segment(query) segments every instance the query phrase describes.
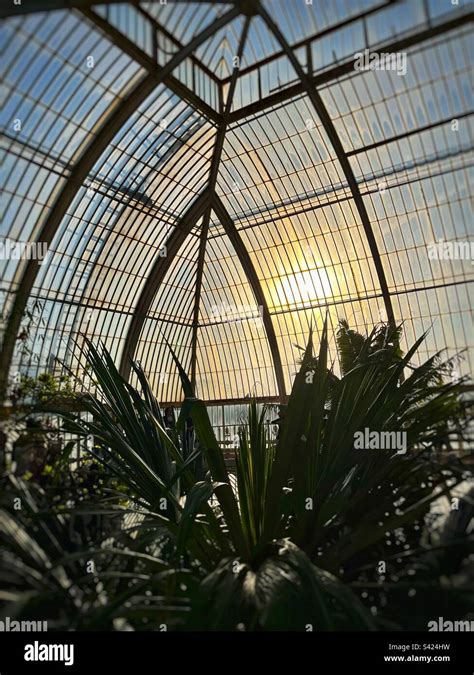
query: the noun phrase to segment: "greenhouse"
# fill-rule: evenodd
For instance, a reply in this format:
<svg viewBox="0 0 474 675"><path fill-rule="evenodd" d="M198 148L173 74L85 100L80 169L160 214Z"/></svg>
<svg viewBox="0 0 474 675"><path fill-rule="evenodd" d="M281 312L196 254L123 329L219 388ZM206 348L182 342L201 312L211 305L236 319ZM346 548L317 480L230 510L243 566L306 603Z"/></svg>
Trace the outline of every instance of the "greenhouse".
<svg viewBox="0 0 474 675"><path fill-rule="evenodd" d="M472 163L472 6L465 0L170 0L114 2L83 0L6 0L1 2L2 176L0 364L0 619L47 622L49 631L426 631L439 618L473 627L474 490L472 472L473 268Z"/></svg>

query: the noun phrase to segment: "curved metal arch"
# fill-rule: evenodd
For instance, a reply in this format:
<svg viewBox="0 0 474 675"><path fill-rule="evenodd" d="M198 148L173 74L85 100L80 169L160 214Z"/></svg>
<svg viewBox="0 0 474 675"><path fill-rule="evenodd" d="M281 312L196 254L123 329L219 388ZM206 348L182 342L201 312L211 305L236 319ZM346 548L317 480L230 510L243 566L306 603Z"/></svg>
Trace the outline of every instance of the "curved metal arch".
<svg viewBox="0 0 474 675"><path fill-rule="evenodd" d="M201 295L201 290L206 250L209 225L211 214L210 205L206 210L201 229L196 275L192 329L191 350L191 370L190 377L194 390L196 386L197 358L197 346L198 330L199 314Z"/></svg>
<svg viewBox="0 0 474 675"><path fill-rule="evenodd" d="M262 312L262 318L265 328L274 365L275 374L280 401L284 403L287 397L284 374L281 358L276 335L266 299L256 271L245 245L238 232L233 221L220 198L216 194L213 200L213 209L223 228L234 248Z"/></svg>
<svg viewBox="0 0 474 675"><path fill-rule="evenodd" d="M131 362L148 312L157 291L180 248L200 218L210 209L211 199L211 193L208 187L201 195L194 200L166 242L166 249L167 255L163 258L157 257L150 273L141 291L125 341L119 369L122 376L128 380L131 368Z"/></svg>
<svg viewBox="0 0 474 675"><path fill-rule="evenodd" d="M195 388L196 382L197 360L197 349L199 314L201 295L201 289L207 241L211 211L210 207L205 215L202 225L201 238L199 249L194 305L191 353L191 382ZM233 70L221 122L216 136L213 155L209 172L208 187L211 196L215 195L215 190L228 123L239 72L237 65ZM250 25L251 17L247 17L244 24L238 47L237 58L239 63L242 56Z"/></svg>
<svg viewBox="0 0 474 675"><path fill-rule="evenodd" d="M156 61L101 16L89 8L81 8L81 13L97 26L121 51L129 56L149 72L152 73L156 72L157 66ZM221 121L221 115L179 80L170 74L168 74L163 83L181 99L210 119L217 123Z"/></svg>
<svg viewBox="0 0 474 675"><path fill-rule="evenodd" d="M156 66L155 72L151 72L140 81L129 94L106 118L80 157L51 209L48 217L42 227L37 240L49 246L58 230L68 208L97 160L129 117L155 88L165 80L171 72L201 44L223 26L240 14L238 8L232 8L198 34L185 46L163 67ZM29 260L23 273L5 328L0 356L0 401L4 401L8 384L8 377L18 332L28 299L40 268L37 260Z"/></svg>
<svg viewBox="0 0 474 675"><path fill-rule="evenodd" d="M358 210L369 246L376 271L389 323L395 325L395 319L391 299L385 274L377 244L367 211L350 163L330 116L310 76L306 74L290 46L278 27L258 0L255 0L255 10L262 18L281 46L299 78L303 88L318 115L331 142L352 194L353 199Z"/></svg>
<svg viewBox="0 0 474 675"><path fill-rule="evenodd" d="M283 368L275 331L273 325L264 293L248 252L233 222L224 205L218 196L212 193L208 187L192 204L168 240L166 258L157 258L153 268L141 292L126 339L119 368L122 376L127 379L130 375L131 364L145 320L156 293L177 253L194 226L201 216L206 216L212 208L234 248L255 296L257 303L262 309L262 318L265 328L274 365L276 381L280 400L284 401L286 397L286 391Z"/></svg>
<svg viewBox="0 0 474 675"><path fill-rule="evenodd" d="M167 247L167 258L163 260L157 259L142 291L127 335L120 366L122 377L129 378L131 362L148 312L154 297L168 270L175 256L200 217L204 217L200 238L193 318L193 331L191 349L191 379L194 385L196 381L197 361L198 322L201 291L201 284L210 215L213 209L234 248L259 305L262 309L262 316L273 361L276 381L280 400L284 401L286 397L286 390L283 369L276 336L266 300L253 264L233 222L224 205L215 193L215 189L225 136L231 110L232 101L238 75L238 68L234 68L221 123L218 130L210 169L207 190L191 206L170 238ZM238 53L238 57L242 56L251 18L247 17L242 33Z"/></svg>

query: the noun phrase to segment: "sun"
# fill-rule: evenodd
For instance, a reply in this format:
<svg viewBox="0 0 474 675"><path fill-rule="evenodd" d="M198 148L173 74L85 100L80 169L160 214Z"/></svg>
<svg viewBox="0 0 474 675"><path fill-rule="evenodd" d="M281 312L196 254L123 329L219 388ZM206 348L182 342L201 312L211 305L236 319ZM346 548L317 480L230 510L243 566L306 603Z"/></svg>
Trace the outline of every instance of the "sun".
<svg viewBox="0 0 474 675"><path fill-rule="evenodd" d="M332 292L330 280L327 270L324 268L316 268L311 270L301 271L296 272L290 276L282 279L282 289L287 302L291 304L296 303L307 303L319 300L324 300L331 296Z"/></svg>

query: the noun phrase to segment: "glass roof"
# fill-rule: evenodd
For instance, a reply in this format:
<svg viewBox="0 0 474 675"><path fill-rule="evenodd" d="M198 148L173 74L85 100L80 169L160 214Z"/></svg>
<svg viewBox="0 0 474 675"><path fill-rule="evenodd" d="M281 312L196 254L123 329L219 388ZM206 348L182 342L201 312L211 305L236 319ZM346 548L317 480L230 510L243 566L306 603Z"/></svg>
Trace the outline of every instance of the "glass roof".
<svg viewBox="0 0 474 675"><path fill-rule="evenodd" d="M44 260L12 255L1 258L1 389L4 397L8 375L83 368L79 347L84 336L103 341L127 376L131 357L141 362L162 402L179 402L182 394L167 344L172 346L195 382L198 394L207 401L240 400L252 395L274 401L290 390L297 357L311 327L318 333L327 312L333 329L341 317L360 330L384 318L404 323L407 343L429 329L422 357L447 346L449 355L466 349L459 371L473 372L472 284L472 212L470 206L472 175L472 16L468 2L400 0L266 0L242 3L174 2L62 3L54 10L40 0L34 13L11 5L0 28L3 108L0 113L2 168L1 242L46 245L48 252ZM355 58L365 51L398 55L391 68L356 69ZM454 241L464 256L432 257L430 246Z"/></svg>

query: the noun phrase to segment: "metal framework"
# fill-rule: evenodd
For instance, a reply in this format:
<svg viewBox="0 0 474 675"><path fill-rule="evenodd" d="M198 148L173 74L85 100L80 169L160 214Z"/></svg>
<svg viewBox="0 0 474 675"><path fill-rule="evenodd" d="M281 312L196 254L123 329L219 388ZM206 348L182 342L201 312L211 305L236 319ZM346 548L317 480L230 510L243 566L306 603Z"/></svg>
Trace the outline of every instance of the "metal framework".
<svg viewBox="0 0 474 675"><path fill-rule="evenodd" d="M433 25L402 38L387 42L382 45L380 51L392 53L402 52L412 47L435 38L443 34L472 22L473 14L463 14L438 24ZM235 122L282 103L300 95L305 89L306 84L300 80L274 93L260 99L251 104L242 107L232 113L230 121ZM339 63L334 66L326 69L321 72L309 76L311 86L315 88L321 87L329 82L340 79L354 70L354 59L352 57ZM312 40L305 40L304 45L306 49Z"/></svg>
<svg viewBox="0 0 474 675"><path fill-rule="evenodd" d="M216 26L207 28L184 47L162 69L156 64L149 64L149 73L130 93L105 119L100 125L96 133L92 132L92 140L72 170L69 178L41 230L38 240L50 245L59 226L76 192L83 184L94 164L129 116L160 83L169 83L169 76L175 68L215 31ZM0 398L4 398L10 364L21 320L38 271L38 260L30 260L22 276L5 331L0 356ZM217 22L219 27L224 25L237 15L237 11L233 8Z"/></svg>
<svg viewBox="0 0 474 675"><path fill-rule="evenodd" d="M228 121L238 76L238 68L234 66L234 71L231 78L224 109L222 113L222 118L216 135L215 144L208 180L208 188L211 195L211 203L204 217L202 226L197 267L193 319L193 328L191 346L192 351L191 358L191 380L194 387L196 383L197 357L197 347L200 300L207 239L209 231L209 224L218 174ZM250 19L246 18L238 48L237 59L241 59L247 37Z"/></svg>
<svg viewBox="0 0 474 675"><path fill-rule="evenodd" d="M374 263L383 297L389 323L394 326L395 320L389 292L384 270L368 214L353 171L336 130L319 94L313 86L310 78L304 71L290 46L279 29L266 11L260 5L258 10L281 45L284 52L293 66L303 86L304 91L310 100L323 125L335 151L349 186L360 216Z"/></svg>
<svg viewBox="0 0 474 675"><path fill-rule="evenodd" d="M251 285L259 307L261 308L262 318L271 350L277 385L279 400L284 401L286 397L286 391L285 382L281 359L278 344L266 299L256 272L249 255L237 231L233 222L219 197L214 196L214 209L217 217L222 225L238 256L242 264L248 279Z"/></svg>
<svg viewBox="0 0 474 675"><path fill-rule="evenodd" d="M244 401L251 391L264 401L284 400L290 388L297 352L311 323L319 326L327 311L334 327L341 312L359 328L384 316L389 322L408 321L408 337L433 324L428 353L446 345L452 353L468 346L473 332L468 288L473 279L471 261L434 263L426 251L439 239L462 243L470 239L468 170L472 167L467 47L472 16L466 8L453 6L440 15L429 1L416 8L406 0L367 0L359 9L348 1L332 9L324 2L294 9L291 22L286 1L248 0L233 3L177 2L168 7L146 2L99 3L83 0L54 3L44 0L33 8L45 14L28 14L28 3L1 2L8 52L27 48L24 69L7 59L5 74L11 104L6 112L2 144L7 156L6 238L45 243L53 253L49 268L36 259L6 262L1 289L5 299L2 349L0 353L0 395L4 399L12 370L30 374L55 367L55 357L66 358L72 334L103 339L117 356L122 374L129 378L131 358L143 362L162 401L179 401L179 387L164 344L172 343L202 397L209 401ZM354 70L354 53L365 49L404 54L411 68L405 80L393 73ZM104 66L93 81L83 65L88 53ZM242 308L256 304L261 310L262 328ZM81 57L71 54L71 46L86 42ZM29 73L39 61L38 84ZM232 316L218 316L219 307Z"/></svg>
<svg viewBox="0 0 474 675"><path fill-rule="evenodd" d="M8 0L0 0L0 17L6 17L35 12L40 12L57 10L62 9L87 9L96 5L115 4L124 3L138 5L137 0L34 0L34 3L28 2L23 2L16 4ZM211 0L180 0L183 4L187 2L199 3L200 2L210 2ZM229 4L227 0L212 0L216 4ZM160 4L166 4L165 2Z"/></svg>

